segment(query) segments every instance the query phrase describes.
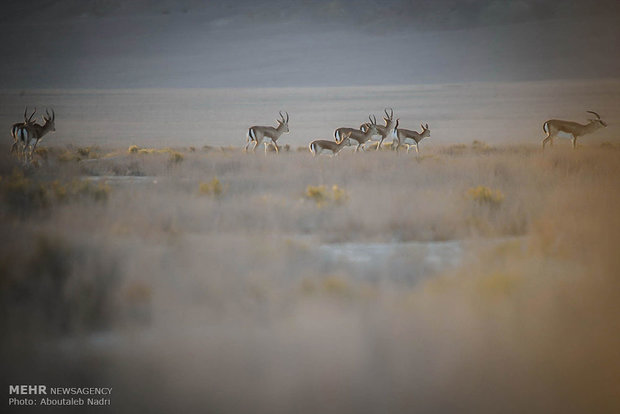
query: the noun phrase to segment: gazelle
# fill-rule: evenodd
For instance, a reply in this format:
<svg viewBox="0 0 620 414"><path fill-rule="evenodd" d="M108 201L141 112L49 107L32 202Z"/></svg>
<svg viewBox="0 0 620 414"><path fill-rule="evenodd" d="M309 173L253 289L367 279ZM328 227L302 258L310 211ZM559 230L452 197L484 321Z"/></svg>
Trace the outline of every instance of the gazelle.
<svg viewBox="0 0 620 414"><path fill-rule="evenodd" d="M416 153L419 153L419 143L422 139L426 137L430 137L430 130L428 124L425 125L421 124L422 132L420 133L412 130L404 129L397 128L397 138L398 144L396 147L396 151L402 145L406 145L408 154L411 146L415 146ZM408 143L407 140L413 141L412 143Z"/></svg>
<svg viewBox="0 0 620 414"><path fill-rule="evenodd" d="M271 143L275 146L276 152L280 152L276 142L283 133L289 133L289 128L288 126L289 116L286 111L286 119L280 110L279 114L281 118L277 120L278 124L278 127L264 126L253 126L248 129L247 142L243 150L247 152L250 144L254 143L252 149L253 153L258 145L260 145L265 137L271 139ZM267 151L267 144L265 147L265 154Z"/></svg>
<svg viewBox="0 0 620 414"><path fill-rule="evenodd" d="M18 139L21 143L24 153L24 161L28 163L28 159L32 157L40 140L47 134L55 131L55 114L53 108L51 115L46 108L46 114L44 117L45 125L40 125L36 123L25 125L17 128L16 133ZM32 144L32 149L30 150L30 154L28 154L28 149Z"/></svg>
<svg viewBox="0 0 620 414"><path fill-rule="evenodd" d="M312 141L309 145L309 149L311 153L315 156L319 155L323 151L330 151L333 156L337 155L343 147L351 145L350 138L352 132L346 132L341 135L341 140L336 142L325 140L316 140Z"/></svg>
<svg viewBox="0 0 620 414"><path fill-rule="evenodd" d="M378 135L378 132L376 122L376 117L369 115L370 123L365 123L361 125L359 129L349 128L339 128L335 130L334 135L337 142L340 141L341 137L348 133L350 139L356 141L358 144L355 150L356 153L360 148L364 149L364 144L370 140L374 135Z"/></svg>
<svg viewBox="0 0 620 414"><path fill-rule="evenodd" d="M11 135L14 141L14 142L10 150L10 154L17 151L19 154L19 146L20 142L18 138L17 131L18 133L19 128L25 127L34 124L32 118L36 112L36 106L33 112L28 118L27 113L27 105L24 112L24 121L22 122L13 124L11 128Z"/></svg>
<svg viewBox="0 0 620 414"><path fill-rule="evenodd" d="M589 119L589 123L583 125L576 122L553 119L543 123L543 131L548 135L542 140L543 151L545 147L545 144L549 141L553 146L553 138L557 136L559 132L563 132L572 136L572 141L573 147L575 150L577 139L580 137L593 132L603 127L607 127L607 123L603 121L597 113L592 111L585 111L596 116L596 119Z"/></svg>
<svg viewBox="0 0 620 414"><path fill-rule="evenodd" d="M381 138L376 148L377 152L380 149L383 142L390 134L393 138L397 138L396 131L398 120L394 121L393 116L393 111L390 107L390 111L389 115L387 109L384 109L385 117L383 118L386 124L385 126L376 125L377 133Z"/></svg>

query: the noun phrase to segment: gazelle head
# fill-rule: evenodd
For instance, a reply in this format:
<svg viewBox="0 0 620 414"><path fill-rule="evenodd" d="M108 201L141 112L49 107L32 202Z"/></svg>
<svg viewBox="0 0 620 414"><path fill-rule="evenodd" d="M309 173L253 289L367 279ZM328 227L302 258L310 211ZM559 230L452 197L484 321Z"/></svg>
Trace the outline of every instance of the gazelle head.
<svg viewBox="0 0 620 414"><path fill-rule="evenodd" d="M596 119L590 118L589 121L594 124L598 126L599 128L602 127L607 127L608 124L604 121L601 118L599 114L593 111L585 111L592 114L596 116Z"/></svg>
<svg viewBox="0 0 620 414"><path fill-rule="evenodd" d="M425 125L421 124L422 131L421 135L420 133L421 138L428 137L430 137L430 130L428 124L428 123Z"/></svg>
<svg viewBox="0 0 620 414"><path fill-rule="evenodd" d="M369 118L370 122L363 123L359 128L362 132L367 133L371 135L376 135L378 134L376 121L376 117L373 115L369 115Z"/></svg>
<svg viewBox="0 0 620 414"><path fill-rule="evenodd" d="M278 125L277 129L283 131L284 133L288 133L289 129L288 125L289 117L288 112L285 112L286 116L286 118L280 110L279 114L281 118L277 120L278 124Z"/></svg>
<svg viewBox="0 0 620 414"><path fill-rule="evenodd" d="M45 124L44 127L50 131L55 131L55 114L53 108L51 114L50 114L48 108L47 110L46 108L46 114L44 117Z"/></svg>
<svg viewBox="0 0 620 414"><path fill-rule="evenodd" d="M397 130L398 126L399 119L394 120L393 115L393 110L392 108L386 108L384 111L385 115L384 119L386 126L385 124L386 129L390 131L394 134L396 133L396 128ZM388 109L389 109L389 113L388 114Z"/></svg>
<svg viewBox="0 0 620 414"><path fill-rule="evenodd" d="M384 111L385 115L384 118L383 118L386 124L386 127L388 127L390 122L394 121L393 120L393 110L392 108L385 108ZM388 114L388 109L389 109L389 113Z"/></svg>

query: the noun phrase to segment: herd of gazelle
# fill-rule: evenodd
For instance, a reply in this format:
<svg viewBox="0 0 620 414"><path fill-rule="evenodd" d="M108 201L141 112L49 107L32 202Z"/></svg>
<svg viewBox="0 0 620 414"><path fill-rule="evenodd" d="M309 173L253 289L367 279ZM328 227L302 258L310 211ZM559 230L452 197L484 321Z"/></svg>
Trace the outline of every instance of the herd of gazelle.
<svg viewBox="0 0 620 414"><path fill-rule="evenodd" d="M374 115L369 116L369 122L364 122L358 129L345 127L337 128L334 132L335 141L317 139L309 143L309 150L315 156L325 152L332 155L336 155L346 146L357 145L354 151L364 150L367 142L371 141L374 136L380 137L376 150L380 149L385 139L392 136L392 149L398 151L401 146L406 146L408 154L411 147L415 147L416 153L419 153L419 144L422 139L430 136L430 129L428 124L421 124L422 132L407 129L399 128L399 119L394 120L392 108L384 110L384 117L385 125L378 125ZM547 142L553 143L553 139L562 133L572 139L573 148L576 148L578 138L591 133L607 125L596 112L587 111L597 118L590 118L586 125L571 121L552 119L543 123L543 131L547 134L542 143L543 151ZM265 143L265 153L269 145L272 145L277 153L279 148L276 141L284 133L289 132L288 123L289 117L287 112L286 117L280 112L281 119L278 120L278 127L253 126L249 128L245 150L253 143L252 151L267 137L271 139L271 143Z"/></svg>
<svg viewBox="0 0 620 414"><path fill-rule="evenodd" d="M381 137L376 148L378 151L386 138L392 137L392 148L398 151L401 146L406 146L408 154L411 147L415 145L416 153L419 153L419 144L422 139L430 136L430 130L428 124L421 124L422 132L407 129L399 128L399 119L394 119L393 109L384 109L384 125L378 125L374 115L369 116L369 122L365 122L358 128L337 128L334 132L335 141L325 140L314 140L308 145L311 153L316 156L324 152L336 155L346 146L357 144L355 151L364 150L366 145L375 136ZM10 152L15 153L27 163L31 160L38 144L43 137L50 132L55 131L55 116L54 111L46 110L42 125L35 122L33 118L36 112L36 107L30 117L26 106L23 122L13 124L11 128L11 135L14 141ZM572 139L573 148L576 148L577 139L607 126L598 113L591 111L586 111L597 118L590 118L588 124L581 124L571 121L552 119L543 123L543 131L547 134L542 142L543 151L547 142L553 145L553 140L561 132ZM266 126L253 126L249 128L244 151L248 151L251 147L253 152L265 139L265 152L272 146L276 153L280 151L277 141L282 134L289 132L289 114L279 111L278 127Z"/></svg>
<svg viewBox="0 0 620 414"><path fill-rule="evenodd" d="M415 146L416 152L420 151L418 145L423 138L431 136L428 124L422 126L422 132L398 128L400 119L394 119L393 109L384 109L384 117L385 125L378 125L374 115L369 116L369 122L365 122L358 128L350 128L344 127L334 130L335 141L325 140L314 140L309 145L310 152L316 156L323 152L335 155L346 146L357 144L355 151L364 150L366 144L375 136L379 136L380 140L377 147L377 151L387 137L392 137L392 147L398 151L401 145L405 145L408 153L411 146ZM248 129L247 140L243 150L247 151L251 148L253 152L266 139L271 140L265 142L265 153L271 145L277 153L279 149L277 141L282 134L289 132L288 122L289 118L288 112L284 115L281 111L277 127L265 126L253 126Z"/></svg>

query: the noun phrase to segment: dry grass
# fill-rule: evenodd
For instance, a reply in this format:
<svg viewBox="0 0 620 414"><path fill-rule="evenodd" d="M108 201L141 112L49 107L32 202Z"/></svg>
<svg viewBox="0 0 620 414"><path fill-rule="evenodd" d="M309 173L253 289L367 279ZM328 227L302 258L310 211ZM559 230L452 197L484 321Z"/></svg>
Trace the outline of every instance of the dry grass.
<svg viewBox="0 0 620 414"><path fill-rule="evenodd" d="M216 197L220 196L225 191L225 187L221 183L217 177L215 177L209 182L201 182L199 185L199 193L202 195L208 195Z"/></svg>
<svg viewBox="0 0 620 414"><path fill-rule="evenodd" d="M25 378L24 365L36 379L61 384L75 378L131 391L115 397L114 406L121 411L311 412L618 412L620 294L619 215L620 152L610 147L558 148L542 154L537 147L491 147L480 143L462 147L425 147L420 157L386 151L359 153L344 152L337 158L317 158L295 151L273 155L179 149L183 162L169 163L170 152L145 154L120 148L115 156L64 163L49 155L39 168L21 172L10 159L0 164L2 263L2 322L5 365L16 379ZM371 282L344 268L327 264L314 248L321 242L439 241L452 239L469 240L464 262L455 269L414 282L390 277L417 265L414 257L404 265L386 259ZM108 177L105 203L73 189L73 183L84 183L84 175ZM68 353L57 343L84 334L77 353ZM90 339L93 331L101 330L111 338L102 348ZM48 351L42 358L32 351L43 343ZM17 213L40 203L32 215ZM66 187L66 200L52 193Z"/></svg>
<svg viewBox="0 0 620 414"><path fill-rule="evenodd" d="M303 196L307 199L315 202L318 207L322 207L328 204L339 205L344 204L348 200L349 196L346 191L337 185L333 185L329 191L325 185L314 186L308 185Z"/></svg>

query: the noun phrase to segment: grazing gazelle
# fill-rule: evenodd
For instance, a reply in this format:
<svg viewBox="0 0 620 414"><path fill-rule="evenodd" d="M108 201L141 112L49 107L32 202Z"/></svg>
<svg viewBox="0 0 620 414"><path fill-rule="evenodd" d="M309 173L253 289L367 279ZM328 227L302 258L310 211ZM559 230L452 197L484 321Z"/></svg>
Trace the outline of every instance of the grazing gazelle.
<svg viewBox="0 0 620 414"><path fill-rule="evenodd" d="M543 151L545 147L545 144L549 141L553 146L553 138L557 136L559 132L562 132L572 136L572 140L573 148L576 148L576 143L578 138L585 135L607 126L607 123L603 121L597 113L592 111L585 111L596 116L597 119L589 119L590 122L584 125L571 121L567 121L554 119L544 122L543 127L543 131L548 135L542 140Z"/></svg>
<svg viewBox="0 0 620 414"><path fill-rule="evenodd" d="M359 129L349 128L339 128L335 130L334 135L336 141L340 141L341 137L348 133L351 140L357 141L358 144L355 150L356 153L360 148L364 149L364 144L370 140L374 135L378 135L378 132L376 122L376 117L369 115L370 123L365 123L361 125Z"/></svg>
<svg viewBox="0 0 620 414"><path fill-rule="evenodd" d="M32 119L36 112L36 106L33 112L28 118L27 113L27 105L24 112L24 121L22 122L13 124L11 128L11 135L14 141L9 153L18 152L19 155L19 145L20 143L17 134L18 128L25 127L34 123Z"/></svg>
<svg viewBox="0 0 620 414"><path fill-rule="evenodd" d="M286 119L280 110L280 119L277 120L278 126L274 128L270 126L253 126L248 129L247 142L244 148L244 152L248 150L250 143L255 143L251 150L254 152L257 146L260 145L265 137L271 139L271 143L275 146L276 152L280 152L276 142L283 133L289 133L289 128L288 126L289 116L286 111ZM265 152L267 152L267 144L265 147Z"/></svg>
<svg viewBox="0 0 620 414"><path fill-rule="evenodd" d="M381 138L376 148L377 152L380 149L383 142L390 134L393 138L397 138L396 130L398 122L398 120L395 121L393 118L393 111L390 107L390 112L388 115L387 109L384 109L385 115L384 120L386 124L385 126L376 125L377 133Z"/></svg>
<svg viewBox="0 0 620 414"><path fill-rule="evenodd" d="M325 140L316 140L312 141L309 145L309 149L311 153L315 156L319 155L323 151L330 151L333 156L337 155L343 147L351 145L350 138L351 132L346 132L341 135L341 139L337 142Z"/></svg>
<svg viewBox="0 0 620 414"><path fill-rule="evenodd" d="M51 115L46 108L46 114L44 118L45 123L42 125L35 123L24 125L16 129L16 135L19 142L20 142L24 152L24 161L28 162L29 157L31 159L36 149L36 146L43 137L50 132L55 131L55 114L53 108ZM29 154L28 148L32 146Z"/></svg>
<svg viewBox="0 0 620 414"><path fill-rule="evenodd" d="M416 153L419 153L419 149L418 145L421 140L426 137L430 137L430 130L428 124L424 125L421 124L422 132L420 133L416 131L405 129L397 128L397 138L398 144L396 147L396 151L402 145L406 145L408 154L411 146L415 146ZM407 140L413 141L408 144Z"/></svg>

